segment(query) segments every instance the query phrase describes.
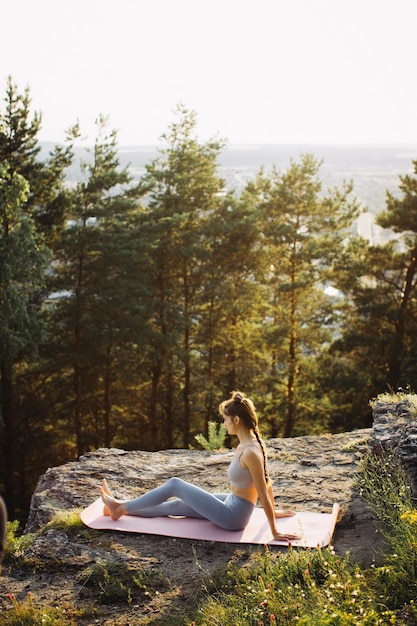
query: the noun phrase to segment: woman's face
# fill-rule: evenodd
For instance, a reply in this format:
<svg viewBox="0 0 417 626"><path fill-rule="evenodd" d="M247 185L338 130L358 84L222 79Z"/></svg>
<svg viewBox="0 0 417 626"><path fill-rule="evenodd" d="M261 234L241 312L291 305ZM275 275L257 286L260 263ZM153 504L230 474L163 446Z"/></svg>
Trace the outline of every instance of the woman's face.
<svg viewBox="0 0 417 626"><path fill-rule="evenodd" d="M235 419L234 417L223 414L223 419L229 435L232 435L236 433L236 428Z"/></svg>

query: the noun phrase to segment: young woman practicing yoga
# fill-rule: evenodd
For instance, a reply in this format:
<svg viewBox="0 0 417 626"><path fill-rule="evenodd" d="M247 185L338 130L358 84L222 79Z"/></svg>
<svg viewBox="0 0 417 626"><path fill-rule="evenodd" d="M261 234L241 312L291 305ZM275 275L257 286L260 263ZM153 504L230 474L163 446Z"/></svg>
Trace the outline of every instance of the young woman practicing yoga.
<svg viewBox="0 0 417 626"><path fill-rule="evenodd" d="M239 392L233 392L231 399L222 402L218 409L223 418L229 435L236 435L240 441L228 470L231 493L212 494L194 485L175 477L170 479L162 485L134 499L126 501L117 500L111 493L105 479L99 489L104 505L104 514L109 515L115 520L124 515L147 517L170 516L183 516L207 519L224 529L231 530L240 530L246 527L258 498L265 511L274 539L289 541L299 539L298 535L278 533L274 519L296 515L293 511L274 511L274 498L268 472L266 452L258 427L258 420L253 402Z"/></svg>

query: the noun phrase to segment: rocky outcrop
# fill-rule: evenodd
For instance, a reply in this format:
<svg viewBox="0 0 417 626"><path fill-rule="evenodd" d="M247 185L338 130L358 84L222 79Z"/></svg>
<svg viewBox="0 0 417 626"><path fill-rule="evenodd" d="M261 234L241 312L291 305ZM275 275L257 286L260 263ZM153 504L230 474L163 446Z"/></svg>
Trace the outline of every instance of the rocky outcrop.
<svg viewBox="0 0 417 626"><path fill-rule="evenodd" d="M118 498L130 498L160 484L171 476L179 476L211 491L227 491L227 470L233 451L224 451L216 453L194 450L169 450L157 452L127 451L116 449L99 449L83 456L77 461L49 469L40 479L32 499L26 531L35 532L42 528L59 512L88 506L98 495L97 487L105 476ZM290 439L272 439L267 441L270 474L272 478L277 507L324 512L331 512L333 503L338 502L342 508L335 538L335 547L342 552L355 549L358 543L357 538L368 532L373 520L365 504L355 491L353 485L359 462L366 449L371 430L366 429L334 435L307 436ZM372 558L372 554L366 554L364 558Z"/></svg>
<svg viewBox="0 0 417 626"><path fill-rule="evenodd" d="M379 547L379 536L375 531L371 512L354 487L362 457L368 449L388 449L398 451L408 471L417 486L417 396L410 396L398 401L377 401L373 406L374 423L373 428L331 435L306 436L289 439L271 439L266 442L270 469L277 507L324 512L330 512L335 501L340 505L340 514L334 538L335 551L342 554L348 552L359 561L369 562L374 559ZM229 450L213 453L197 450L168 450L156 452L98 449L83 456L76 461L50 469L40 478L32 500L26 531L36 533L45 527L52 518L63 511L80 510L90 504L98 495L97 488L103 478L107 479L114 493L122 499L134 497L160 484L172 476L179 476L211 491L224 491L228 489L227 471L233 452ZM52 535L45 541L49 552L56 546L56 558L62 559L66 551L73 561L82 552L86 560L85 550L67 544L62 537L55 537L57 531L48 531ZM38 554L43 550L44 534L39 532ZM143 537L142 544L151 541L150 537ZM158 538L162 543L168 539Z"/></svg>
<svg viewBox="0 0 417 626"><path fill-rule="evenodd" d="M395 454L400 458L411 484L413 495L417 497L417 395L408 395L398 402L390 401L378 401L373 408L373 428L369 441L369 448L376 452L381 450Z"/></svg>

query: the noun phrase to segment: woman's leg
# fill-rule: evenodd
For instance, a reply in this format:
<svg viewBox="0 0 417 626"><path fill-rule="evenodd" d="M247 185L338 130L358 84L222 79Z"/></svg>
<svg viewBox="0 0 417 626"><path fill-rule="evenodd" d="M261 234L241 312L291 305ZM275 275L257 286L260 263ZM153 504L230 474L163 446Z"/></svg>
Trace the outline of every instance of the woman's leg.
<svg viewBox="0 0 417 626"><path fill-rule="evenodd" d="M177 497L171 500L163 502L155 506L142 509L138 515L149 518L163 516L182 516L203 519L207 519L206 516L198 512L191 506L178 497ZM217 493L208 495L214 497L223 502L226 500L229 495L228 493ZM134 513L130 513L129 514L134 515Z"/></svg>
<svg viewBox="0 0 417 626"><path fill-rule="evenodd" d="M253 504L248 501L236 497L232 494L227 494L227 498L220 498L196 486L177 478L172 478L164 484L144 494L133 500L121 503L116 501L101 488L102 498L112 517L116 518L125 512L130 515L149 517L176 515L199 517L210 520L220 527L231 530L238 530L245 526L253 509ZM168 500L174 497L179 500Z"/></svg>

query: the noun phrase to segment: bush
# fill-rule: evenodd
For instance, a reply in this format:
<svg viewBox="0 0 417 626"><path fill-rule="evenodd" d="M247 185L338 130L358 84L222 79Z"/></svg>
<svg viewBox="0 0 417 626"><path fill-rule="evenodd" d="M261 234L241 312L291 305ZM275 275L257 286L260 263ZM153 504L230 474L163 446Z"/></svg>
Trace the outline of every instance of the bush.
<svg viewBox="0 0 417 626"><path fill-rule="evenodd" d="M214 421L208 421L208 439L201 434L196 435L195 438L198 442L205 450L214 451L219 450L223 447L224 441L227 431L226 426L222 423L218 424Z"/></svg>

